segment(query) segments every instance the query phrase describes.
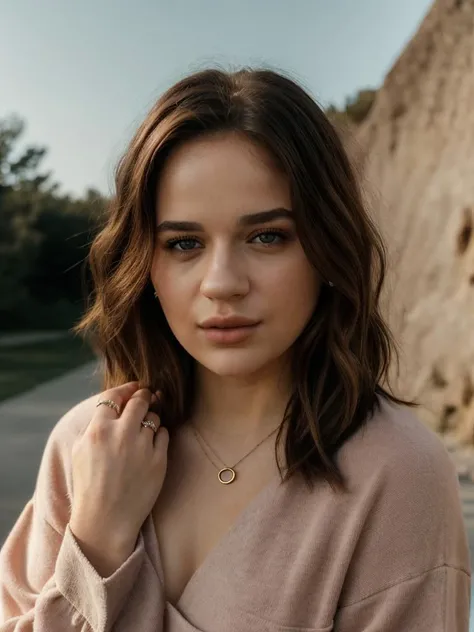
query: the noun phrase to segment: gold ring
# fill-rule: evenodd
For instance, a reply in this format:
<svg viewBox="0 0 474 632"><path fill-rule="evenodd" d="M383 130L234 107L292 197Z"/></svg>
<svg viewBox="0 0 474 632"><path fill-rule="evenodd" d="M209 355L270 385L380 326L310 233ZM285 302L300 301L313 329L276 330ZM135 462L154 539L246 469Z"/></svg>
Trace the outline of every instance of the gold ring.
<svg viewBox="0 0 474 632"><path fill-rule="evenodd" d="M103 404L113 409L117 412L118 415L120 415L120 409L117 403L112 400L108 399L106 400L100 400L96 405L96 407L101 406L99 405Z"/></svg>
<svg viewBox="0 0 474 632"><path fill-rule="evenodd" d="M148 427L150 428L156 433L158 429L155 424L152 420L144 420L140 422L143 427Z"/></svg>

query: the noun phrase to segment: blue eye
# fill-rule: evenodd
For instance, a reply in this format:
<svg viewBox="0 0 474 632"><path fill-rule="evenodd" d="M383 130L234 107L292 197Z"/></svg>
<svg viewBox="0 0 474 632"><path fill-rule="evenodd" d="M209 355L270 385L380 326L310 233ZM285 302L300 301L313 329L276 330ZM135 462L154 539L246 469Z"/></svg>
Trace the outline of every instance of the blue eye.
<svg viewBox="0 0 474 632"><path fill-rule="evenodd" d="M167 250L182 254L189 253L202 248L203 246L197 237L189 236L178 236L167 241L165 246ZM274 245L279 245L283 242L288 239L288 235L284 231L273 229L269 230L263 230L249 238L249 243L256 243L260 245L270 247Z"/></svg>
<svg viewBox="0 0 474 632"><path fill-rule="evenodd" d="M253 240L259 238L261 244L270 246L273 245L278 244L285 240L286 235L283 231L271 230L266 230L268 231L263 231L252 238Z"/></svg>
<svg viewBox="0 0 474 632"><path fill-rule="evenodd" d="M183 252L190 251L195 249L193 246L198 243L196 239L192 238L176 238L167 241L166 247L171 250L175 250L179 252Z"/></svg>

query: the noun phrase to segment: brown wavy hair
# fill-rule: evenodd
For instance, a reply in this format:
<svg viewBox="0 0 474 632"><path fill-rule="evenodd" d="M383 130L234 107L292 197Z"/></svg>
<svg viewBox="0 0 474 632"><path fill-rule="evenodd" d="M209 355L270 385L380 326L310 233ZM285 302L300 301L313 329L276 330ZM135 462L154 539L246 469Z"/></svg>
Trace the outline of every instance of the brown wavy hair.
<svg viewBox="0 0 474 632"><path fill-rule="evenodd" d="M399 359L394 341L380 312L379 301L386 270L386 255L382 240L364 205L356 175L336 130L311 96L289 77L271 70L243 68L233 72L210 68L187 76L168 89L151 109L128 146L116 169L116 193L89 251L90 288L86 313L71 331L85 335L104 363L103 390L134 380L163 394L158 413L171 434L190 417L194 401L194 361L173 335L154 292L149 276L155 247L155 195L157 179L169 153L183 142L207 134L237 131L269 151L290 180L293 208L300 240L307 257L324 281L312 318L294 344L293 389L277 436L276 455L284 423L288 424L285 451L287 470L284 481L299 471L310 486L318 478L324 478L336 491L348 490L336 461L337 449L367 421L383 397L397 404L414 405L395 396L389 385L388 373L393 358Z"/></svg>

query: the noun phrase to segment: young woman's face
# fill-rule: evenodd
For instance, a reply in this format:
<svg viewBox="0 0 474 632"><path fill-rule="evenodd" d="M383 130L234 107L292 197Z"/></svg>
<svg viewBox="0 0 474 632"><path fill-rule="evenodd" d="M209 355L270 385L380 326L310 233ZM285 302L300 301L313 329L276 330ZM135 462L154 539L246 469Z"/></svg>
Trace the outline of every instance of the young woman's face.
<svg viewBox="0 0 474 632"><path fill-rule="evenodd" d="M285 362L291 347L312 314L319 292L319 277L307 259L298 238L292 215L289 185L285 176L272 165L269 154L243 137L232 133L192 141L182 146L168 159L157 187L156 204L156 249L150 278L170 327L179 342L193 358L207 369L222 376L249 376ZM206 328L206 322L214 317L219 328ZM227 320L236 317L243 322Z"/></svg>

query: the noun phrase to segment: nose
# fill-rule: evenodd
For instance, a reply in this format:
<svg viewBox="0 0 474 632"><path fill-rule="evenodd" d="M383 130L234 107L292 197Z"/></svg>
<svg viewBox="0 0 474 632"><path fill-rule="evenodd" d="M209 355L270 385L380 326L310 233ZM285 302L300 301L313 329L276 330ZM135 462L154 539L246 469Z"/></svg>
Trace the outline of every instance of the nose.
<svg viewBox="0 0 474 632"><path fill-rule="evenodd" d="M249 292L250 283L243 256L222 247L223 248L217 248L210 254L206 264L205 272L202 279L200 289L202 294L210 299L217 300L226 300L237 297L245 296Z"/></svg>

